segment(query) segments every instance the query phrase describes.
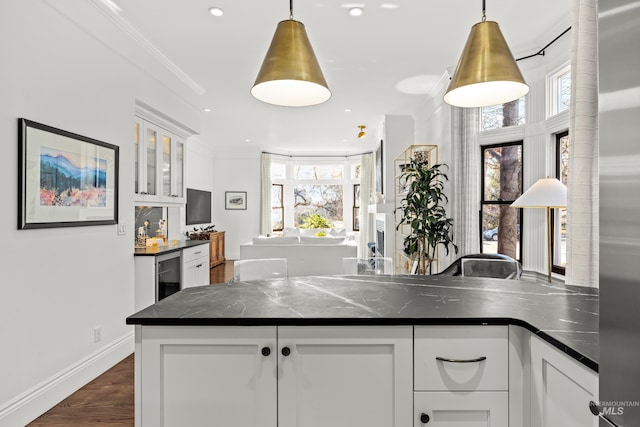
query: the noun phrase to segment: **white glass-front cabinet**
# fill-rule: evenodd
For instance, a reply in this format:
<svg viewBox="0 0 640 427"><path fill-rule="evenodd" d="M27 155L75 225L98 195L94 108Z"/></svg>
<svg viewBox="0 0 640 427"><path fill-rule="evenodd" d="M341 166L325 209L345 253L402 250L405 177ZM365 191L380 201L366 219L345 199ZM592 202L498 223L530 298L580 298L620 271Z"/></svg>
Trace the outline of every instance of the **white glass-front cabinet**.
<svg viewBox="0 0 640 427"><path fill-rule="evenodd" d="M185 155L184 140L160 127L137 117L134 124L136 149L135 158L135 171L136 175L135 184L136 201L143 202L168 203L185 203L184 176L184 165Z"/></svg>

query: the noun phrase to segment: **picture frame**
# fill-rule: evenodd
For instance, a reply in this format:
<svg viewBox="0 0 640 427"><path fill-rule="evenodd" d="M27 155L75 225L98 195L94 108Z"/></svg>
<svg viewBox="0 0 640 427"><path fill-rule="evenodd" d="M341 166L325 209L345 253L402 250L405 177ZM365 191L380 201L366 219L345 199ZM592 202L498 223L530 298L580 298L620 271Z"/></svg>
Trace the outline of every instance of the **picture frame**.
<svg viewBox="0 0 640 427"><path fill-rule="evenodd" d="M247 210L247 191L225 191L225 210Z"/></svg>
<svg viewBox="0 0 640 427"><path fill-rule="evenodd" d="M18 229L28 229L104 225L118 224L119 147L108 143L22 118L18 118L19 161L18 166Z"/></svg>

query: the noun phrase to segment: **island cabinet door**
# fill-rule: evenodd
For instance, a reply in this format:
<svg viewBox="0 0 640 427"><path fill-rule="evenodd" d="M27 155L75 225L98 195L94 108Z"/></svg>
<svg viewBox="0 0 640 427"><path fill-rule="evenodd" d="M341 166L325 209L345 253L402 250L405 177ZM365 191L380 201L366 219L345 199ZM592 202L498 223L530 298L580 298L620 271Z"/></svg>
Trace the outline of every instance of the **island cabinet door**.
<svg viewBox="0 0 640 427"><path fill-rule="evenodd" d="M535 336L531 336L531 379L532 385L531 408L531 426L548 427L562 426L567 427L598 427L598 418L589 411L589 401L598 402L598 378L597 374L559 350Z"/></svg>
<svg viewBox="0 0 640 427"><path fill-rule="evenodd" d="M412 326L341 326L311 327L278 327L278 405L279 427L314 427L341 426L358 427L406 427L412 425Z"/></svg>
<svg viewBox="0 0 640 427"><path fill-rule="evenodd" d="M141 386L138 392L136 404L141 406L135 425L149 427L229 426L258 427L277 427L276 342L276 327L210 326L143 326L141 330L140 363L136 362L137 375Z"/></svg>

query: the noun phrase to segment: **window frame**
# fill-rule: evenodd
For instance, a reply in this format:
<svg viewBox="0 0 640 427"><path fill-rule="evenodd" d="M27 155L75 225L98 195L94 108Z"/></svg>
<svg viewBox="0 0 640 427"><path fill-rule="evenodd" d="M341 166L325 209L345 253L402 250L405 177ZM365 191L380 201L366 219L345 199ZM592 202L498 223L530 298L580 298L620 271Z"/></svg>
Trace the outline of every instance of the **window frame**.
<svg viewBox="0 0 640 427"><path fill-rule="evenodd" d="M272 202L273 200L273 191L274 187L280 187L280 206L274 206L273 203L271 207L272 211L272 214L271 218L273 218L273 211L277 209L281 209L281 220L282 228L274 228L273 220L271 223L272 232L276 232L283 231L284 229L285 208L284 203L284 184L276 183L272 183Z"/></svg>
<svg viewBox="0 0 640 427"><path fill-rule="evenodd" d="M294 207L295 201L294 190L295 186L300 184L317 185L341 185L343 190L343 202L342 206L343 216L342 222L345 229L348 229L349 223L353 224L353 200L352 185L360 183L360 178L353 178L353 171L356 166L362 164L362 160L360 156L331 157L317 156L287 156L287 159L274 159L272 163L284 164L285 168L284 178L272 178L272 184L279 184L283 185L283 207L284 217L283 228L298 227L295 223L295 211ZM298 165L333 165L336 164L343 166L343 175L342 179L321 179L317 180L309 179L302 179L298 180L294 179L294 168Z"/></svg>
<svg viewBox="0 0 640 427"><path fill-rule="evenodd" d="M358 219L356 228L356 220L359 216L360 202L359 197L356 197L360 190L360 183L356 183L358 184L353 184L353 196L352 219L352 231L356 232L360 232L360 223ZM358 213L356 215L356 209Z"/></svg>
<svg viewBox="0 0 640 427"><path fill-rule="evenodd" d="M556 236L558 209L551 209L551 248L552 272L561 275L566 275L566 266L556 264ZM554 134L555 140L555 177L561 180L561 142L564 137L569 137L569 131L565 130Z"/></svg>
<svg viewBox="0 0 640 427"><path fill-rule="evenodd" d="M484 153L486 149L497 148L518 145L521 150L521 164L522 170L520 176L520 187L522 192L524 181L524 167L525 163L524 154L524 140L513 141L489 144L484 144L480 146L480 172L481 176L480 191L480 208L478 212L479 222L479 247L480 253L484 253L483 222L483 216L484 206L489 205L511 205L516 199L507 201L503 200L487 201L485 198L485 162ZM525 233L523 209L513 208L518 210L518 222L520 225L519 252L519 256L516 260L522 263L524 251L524 239Z"/></svg>
<svg viewBox="0 0 640 427"><path fill-rule="evenodd" d="M560 78L568 72L571 73L571 62L567 61L549 73L546 79L547 98L546 115L547 119L569 111L571 107L567 107L565 110L559 111L559 103L560 97L559 82Z"/></svg>

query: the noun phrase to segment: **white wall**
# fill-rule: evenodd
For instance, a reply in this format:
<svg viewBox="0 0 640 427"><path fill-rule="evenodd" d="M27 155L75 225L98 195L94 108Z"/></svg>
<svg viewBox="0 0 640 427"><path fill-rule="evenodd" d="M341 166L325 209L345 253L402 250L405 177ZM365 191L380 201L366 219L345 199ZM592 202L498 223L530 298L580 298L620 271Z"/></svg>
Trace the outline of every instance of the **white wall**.
<svg viewBox="0 0 640 427"><path fill-rule="evenodd" d="M212 197L214 207L213 214L213 221L218 231L225 231L225 246L227 259L239 259L240 253L240 244L251 241L252 237L260 235L260 219L261 163L260 158L261 150L254 147L238 147L217 150L213 164L214 178L214 189ZM247 191L247 210L225 210L225 191Z"/></svg>
<svg viewBox="0 0 640 427"><path fill-rule="evenodd" d="M134 274L132 226L133 222L133 124L134 104L136 98L193 128L199 127L198 96L178 79L157 81L161 73L147 73L144 66L134 66L129 55L140 54L146 65L150 64L149 55L138 49L91 2L67 2L72 4L34 0L23 0L4 4L0 20L0 55L3 64L0 68L0 138L4 147L4 164L0 171L4 185L4 205L0 212L0 233L3 237L2 276L3 295L0 299L0 385L0 425L23 425L133 351L132 327L125 325L125 318L133 312ZM18 157L17 120L19 116L120 146L120 183L119 206L120 220L130 226L127 235L116 235L116 225L30 230L17 230L17 207ZM82 24L96 31L118 34L108 45L73 22L73 14L81 11L90 19ZM94 329L97 325L102 327L102 342L94 343Z"/></svg>

